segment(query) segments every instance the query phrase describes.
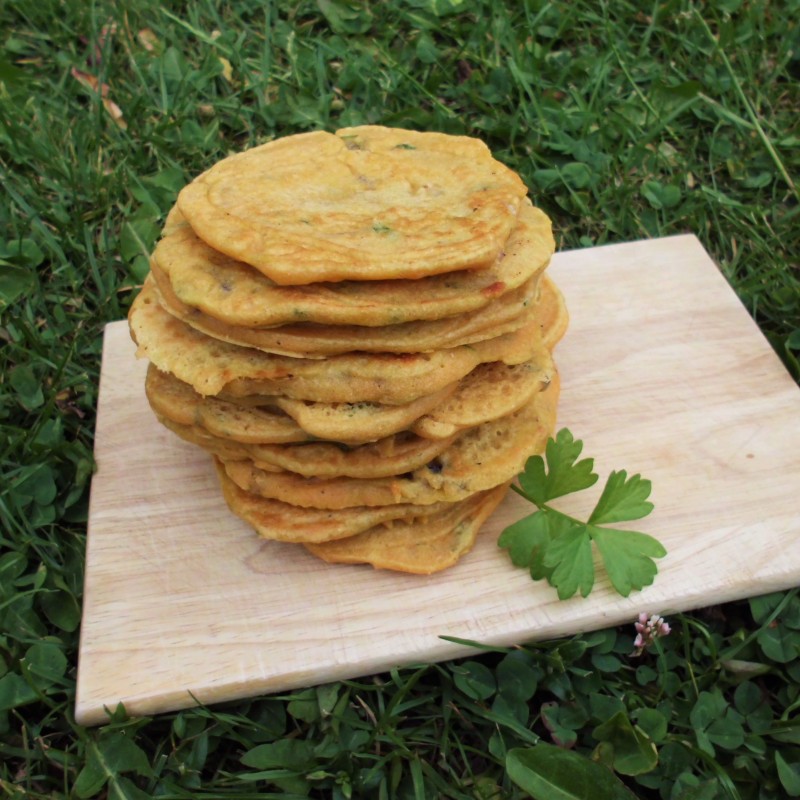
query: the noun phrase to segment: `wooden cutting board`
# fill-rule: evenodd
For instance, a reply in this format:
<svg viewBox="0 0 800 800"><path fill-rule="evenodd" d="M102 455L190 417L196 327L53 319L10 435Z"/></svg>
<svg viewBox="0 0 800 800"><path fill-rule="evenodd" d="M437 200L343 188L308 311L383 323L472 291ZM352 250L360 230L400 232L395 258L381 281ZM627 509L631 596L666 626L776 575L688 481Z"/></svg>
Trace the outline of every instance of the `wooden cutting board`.
<svg viewBox="0 0 800 800"><path fill-rule="evenodd" d="M800 584L800 392L695 237L678 237L560 253L549 271L564 293L571 313L571 327L556 353L563 386L559 422L582 440L602 479L585 500L567 500L563 508L578 515L589 510L610 470L624 468L652 479L655 512L636 526L658 537L669 551L654 585L625 599L615 595L602 578L590 598L559 602L553 590L512 566L495 539L506 525L533 509L511 494L485 527L474 550L453 569L427 578L377 571L365 566L330 566L316 560L298 546L261 541L225 508L208 456L164 430L151 414L142 390L147 363L135 360L125 321L106 327L96 437L97 470L92 487L76 707L76 719L83 724L101 723L120 700L131 714L150 714L193 705L193 698L209 703L376 673L397 665L433 661L475 653L439 637L444 635L502 646L632 622L641 610L666 615Z"/></svg>

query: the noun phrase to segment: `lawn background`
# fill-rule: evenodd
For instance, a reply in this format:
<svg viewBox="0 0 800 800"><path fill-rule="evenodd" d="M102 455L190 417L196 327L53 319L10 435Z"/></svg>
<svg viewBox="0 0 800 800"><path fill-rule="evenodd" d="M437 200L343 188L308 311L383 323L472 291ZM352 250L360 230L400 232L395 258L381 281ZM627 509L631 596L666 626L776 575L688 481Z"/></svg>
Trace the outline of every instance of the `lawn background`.
<svg viewBox="0 0 800 800"><path fill-rule="evenodd" d="M179 188L219 158L272 138L306 130L372 123L479 136L526 180L535 201L552 217L560 250L692 231L698 236L796 379L800 374L800 313L798 167L800 89L800 2L500 2L496 0L409 0L383 3L220 1L111 3L104 0L6 0L0 7L0 505L0 790L8 797L300 797L497 798L526 796L505 770L509 749L554 742L609 766L643 799L779 798L800 795L800 602L795 591L674 616L670 636L639 658L631 658L634 626L505 651L276 696L130 721L120 711L102 728L83 730L72 718L93 431L103 324L123 318L147 270L147 256Z"/></svg>

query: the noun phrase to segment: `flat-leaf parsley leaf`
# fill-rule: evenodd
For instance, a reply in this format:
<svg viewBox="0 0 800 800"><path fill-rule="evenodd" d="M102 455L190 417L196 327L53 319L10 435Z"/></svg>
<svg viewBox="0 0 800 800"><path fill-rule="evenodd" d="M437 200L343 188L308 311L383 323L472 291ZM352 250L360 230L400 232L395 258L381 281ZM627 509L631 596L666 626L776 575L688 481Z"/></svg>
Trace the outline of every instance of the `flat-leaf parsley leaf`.
<svg viewBox="0 0 800 800"><path fill-rule="evenodd" d="M584 444L574 438L568 429L563 429L547 443L544 456L531 456L519 478L520 488L511 487L538 507L537 511L507 527L498 539L498 546L508 549L513 564L529 569L533 580L545 579L556 589L560 599L570 598L578 592L585 598L592 591L595 578L592 543L596 545L612 585L619 594L625 596L652 583L658 568L653 559L666 556L666 549L653 537L645 533L600 526L644 518L654 509L649 499L651 483L637 474L629 477L625 469L610 473L600 498L586 523L549 506L551 500L593 486L599 478L593 471L593 459L578 460Z"/></svg>

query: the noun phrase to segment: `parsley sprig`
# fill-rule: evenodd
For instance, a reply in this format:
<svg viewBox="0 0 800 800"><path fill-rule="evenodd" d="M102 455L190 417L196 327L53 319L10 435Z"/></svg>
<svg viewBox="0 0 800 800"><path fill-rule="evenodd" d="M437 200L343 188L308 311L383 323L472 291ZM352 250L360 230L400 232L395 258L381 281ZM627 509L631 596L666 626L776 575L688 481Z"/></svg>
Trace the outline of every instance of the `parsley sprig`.
<svg viewBox="0 0 800 800"><path fill-rule="evenodd" d="M591 487L599 478L593 470L594 460L589 458L578 460L584 445L565 428L547 442L545 457L535 456L528 459L515 491L537 506L536 512L514 523L503 531L498 541L499 547L507 548L513 564L529 569L533 580L546 579L557 591L559 599L567 599L579 592L584 598L592 591L595 578L592 542L598 550L611 583L620 595L625 596L652 583L658 570L653 559L665 556L667 551L656 538L644 533L607 527L611 523L642 519L654 509L649 499L651 482L636 474L629 477L625 470L611 472L601 495L587 521L583 522L548 505L553 499Z"/></svg>

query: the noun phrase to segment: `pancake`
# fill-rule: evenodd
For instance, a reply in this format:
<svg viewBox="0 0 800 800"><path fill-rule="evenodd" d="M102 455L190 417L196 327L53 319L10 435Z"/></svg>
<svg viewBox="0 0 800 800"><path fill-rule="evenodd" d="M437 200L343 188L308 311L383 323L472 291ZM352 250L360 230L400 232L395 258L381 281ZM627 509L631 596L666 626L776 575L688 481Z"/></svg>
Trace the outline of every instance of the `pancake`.
<svg viewBox="0 0 800 800"><path fill-rule="evenodd" d="M455 502L475 493L511 480L520 472L529 456L541 452L554 429L560 381L556 379L531 402L513 414L470 430L460 437L434 461L422 468L398 477L369 479L309 479L290 472L266 472L247 461L225 462L227 475L245 491L304 507L336 509L354 506L379 506L400 503L426 504L444 501Z"/></svg>
<svg viewBox="0 0 800 800"><path fill-rule="evenodd" d="M204 396L225 393L229 398L253 395L277 395L322 402L368 402L386 404L404 404L433 393L460 379L481 363L498 360L511 364L529 360L539 345L541 335L536 318L539 302L530 309L531 321L517 331L472 344L422 354L350 353L322 359L302 359L276 355L219 341L200 333L171 315L159 305L153 280L149 277L128 313L131 335L138 346L137 357L146 357L162 371L169 372Z"/></svg>
<svg viewBox="0 0 800 800"><path fill-rule="evenodd" d="M246 461L248 457L246 453L242 451L241 446L207 434L200 429L176 423L166 417L156 414L157 419L162 425L187 442L197 445L207 452L228 462L237 461ZM265 472L276 469L263 463L258 466Z"/></svg>
<svg viewBox="0 0 800 800"><path fill-rule="evenodd" d="M279 469L305 476L323 479L345 477L365 479L398 475L420 468L436 459L453 443L456 436L441 440L424 439L408 431L387 437L376 442L348 448L332 443L315 443L291 446L271 445L249 446L247 454L259 469Z"/></svg>
<svg viewBox="0 0 800 800"><path fill-rule="evenodd" d="M148 368L145 386L147 399L156 414L182 426L199 426L208 434L235 442L250 444L282 444L307 441L311 437L297 425L291 417L278 410L267 407L259 408L245 408L210 397L204 398L188 385L180 381L172 375L161 371L151 364Z"/></svg>
<svg viewBox="0 0 800 800"><path fill-rule="evenodd" d="M151 406L156 413L180 425L199 426L211 435L246 444L279 444L319 439L335 441L350 445L363 444L381 439L407 429L418 419L444 402L457 388L458 384L454 383L437 392L404 405L383 405L368 403L319 403L278 397L254 396L233 402L216 397L202 397L191 387L170 374L161 371L151 364L147 369L146 392ZM244 405L252 400L258 405Z"/></svg>
<svg viewBox="0 0 800 800"><path fill-rule="evenodd" d="M318 442L303 444L245 444L214 436L196 426L178 424L167 418L159 417L161 422L184 440L197 445L226 461L251 460L258 469L271 472L283 470L309 477L322 478L350 477L355 478L369 478L399 475L421 467L437 458L453 442L454 438L436 440L423 438L409 432L399 433L373 443L351 447L332 442Z"/></svg>
<svg viewBox="0 0 800 800"><path fill-rule="evenodd" d="M377 526L399 520L415 520L425 516L447 510L450 505L445 503L423 506L407 504L396 504L379 508L359 507L337 510L321 510L297 507L275 500L267 499L245 492L229 479L220 462L215 461L224 497L231 511L252 526L261 537L268 539L287 542L325 542L354 536Z"/></svg>
<svg viewBox="0 0 800 800"><path fill-rule="evenodd" d="M333 440L349 444L361 444L378 440L407 429L420 417L438 406L457 390L458 383L454 382L437 391L406 404L392 405L362 402L350 403L326 403L305 401L281 397L273 398L275 405L296 421L299 426L310 435L322 439Z"/></svg>
<svg viewBox="0 0 800 800"><path fill-rule="evenodd" d="M127 317L138 356L149 359L146 396L158 420L178 436L212 454L228 508L267 539L300 544L324 561L427 574L449 567L472 548L481 525L501 501L530 456L542 452L554 430L560 382L551 354L567 327L568 315L560 292L544 273L555 248L550 222L529 200L524 182L475 138L369 126L288 136L221 160L185 187L169 213L146 280Z"/></svg>
<svg viewBox="0 0 800 800"><path fill-rule="evenodd" d="M412 431L426 438L448 438L461 431L514 413L550 384L557 372L548 351L543 347L543 352L530 361L517 365L507 365L500 362L492 362L480 365L459 382L458 388L449 398L421 417L409 427Z"/></svg>
<svg viewBox="0 0 800 800"><path fill-rule="evenodd" d="M300 285L324 281L406 279L489 265L496 260L514 225L526 188L518 175L493 158L486 145L474 138L364 126L328 133L319 131L288 136L221 160L184 188L178 196L178 207L198 236L214 249L253 266L279 285Z"/></svg>
<svg viewBox="0 0 800 800"><path fill-rule="evenodd" d="M444 511L423 518L395 523L390 526L379 526L355 536L321 544L305 544L306 549L314 555L330 563L369 564L378 569L387 569L418 574L432 574L452 566L472 548L482 525L505 496L509 485L505 484L490 490L474 495Z"/></svg>
<svg viewBox="0 0 800 800"><path fill-rule="evenodd" d="M540 326L543 344L552 351L565 334L569 324L569 315L561 292L552 280L545 278L542 290L542 297L537 304L537 320Z"/></svg>
<svg viewBox="0 0 800 800"><path fill-rule="evenodd" d="M148 366L145 382L145 393L151 408L156 414L170 419L180 425L191 425L195 424L198 408L202 399L189 385L177 380L174 376L157 369L151 362Z"/></svg>
<svg viewBox="0 0 800 800"><path fill-rule="evenodd" d="M372 403L328 403L297 400L292 398L256 395L240 398L204 398L178 379L151 366L148 372L147 393L154 410L180 424L199 425L215 436L251 444L297 442L314 438L338 441L352 445L378 440L407 429L427 438L451 437L456 432L511 413L520 407L549 382L555 369L547 348L540 344L531 360L518 365L490 362L480 365L460 380L439 391L403 405L384 405ZM552 347L566 326L567 315L560 294L550 280L546 278L537 318L546 320L543 335Z"/></svg>
<svg viewBox="0 0 800 800"><path fill-rule="evenodd" d="M169 214L162 239L158 242L151 260L152 271L165 298L171 293L177 302L229 325L262 328L304 322L330 325L391 326L417 320L436 320L475 311L540 274L548 264L555 247L549 218L526 199L522 204L516 224L494 264L484 269L464 270L412 280L326 282L299 286L280 286L253 268L211 248L197 236L176 207Z"/></svg>
<svg viewBox="0 0 800 800"><path fill-rule="evenodd" d="M527 310L538 294L538 279L531 279L516 290L504 294L491 304L466 314L437 320L408 322L379 328L360 326L335 326L304 323L264 329L230 325L179 302L168 282L160 278L157 270L153 270L161 303L167 311L197 330L219 340L278 354L301 358L317 358L356 351L365 352L406 353L427 352L469 344L517 330L530 319Z"/></svg>
<svg viewBox="0 0 800 800"><path fill-rule="evenodd" d="M457 390L446 400L411 425L410 429L422 436L432 438L449 437L457 432L512 413L531 400L536 393L545 389L557 371L551 355L552 350L564 334L568 323L568 315L560 292L551 280L545 276L536 318L541 324L542 341L535 355L527 362L512 365L501 362L490 362L479 365L459 382Z"/></svg>
<svg viewBox="0 0 800 800"><path fill-rule="evenodd" d="M243 445L213 436L196 427L176 423L167 417L156 414L158 421L165 427L185 441L196 445L211 454L227 462L238 461L248 461L248 456ZM265 472L277 470L267 464L261 463L260 468Z"/></svg>

